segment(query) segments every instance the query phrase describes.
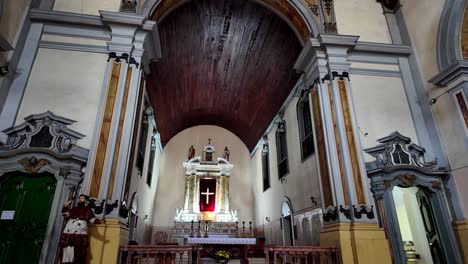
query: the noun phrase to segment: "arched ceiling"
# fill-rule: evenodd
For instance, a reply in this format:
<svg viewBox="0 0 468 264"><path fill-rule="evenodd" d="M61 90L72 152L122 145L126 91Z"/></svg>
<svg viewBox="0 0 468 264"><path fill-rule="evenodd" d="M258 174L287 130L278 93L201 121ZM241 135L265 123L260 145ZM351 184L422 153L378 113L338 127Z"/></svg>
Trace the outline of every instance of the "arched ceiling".
<svg viewBox="0 0 468 264"><path fill-rule="evenodd" d="M282 19L267 8L247 0L194 0L180 6L166 16L159 25L159 30L163 56L159 61L151 63L151 73L147 78L147 86L151 104L155 110L155 115L163 144L167 143L171 138L184 129L197 125L215 125L226 128L239 136L251 151L265 131L299 78L298 74L293 70L293 66L302 48L294 32Z"/></svg>
<svg viewBox="0 0 468 264"><path fill-rule="evenodd" d="M293 7L289 1L283 0L249 0L263 5L276 12L292 26L294 31L296 31L301 40L304 41L313 34L307 25L303 18L298 11ZM159 0L155 9L152 14L151 18L156 21L160 21L171 12L178 7L190 1L198 1L196 0ZM306 5L317 5L316 0L306 0ZM316 35L319 32L315 32Z"/></svg>

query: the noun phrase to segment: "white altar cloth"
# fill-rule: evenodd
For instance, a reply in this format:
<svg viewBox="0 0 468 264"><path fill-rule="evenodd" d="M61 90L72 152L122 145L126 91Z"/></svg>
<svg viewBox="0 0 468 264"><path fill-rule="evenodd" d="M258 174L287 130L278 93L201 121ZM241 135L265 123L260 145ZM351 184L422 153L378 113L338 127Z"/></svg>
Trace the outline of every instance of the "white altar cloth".
<svg viewBox="0 0 468 264"><path fill-rule="evenodd" d="M256 243L256 238L243 238L223 237L206 237L208 238L200 237L202 238L194 237L193 238L189 237L188 239L187 237L187 244L208 244L229 245L255 245Z"/></svg>

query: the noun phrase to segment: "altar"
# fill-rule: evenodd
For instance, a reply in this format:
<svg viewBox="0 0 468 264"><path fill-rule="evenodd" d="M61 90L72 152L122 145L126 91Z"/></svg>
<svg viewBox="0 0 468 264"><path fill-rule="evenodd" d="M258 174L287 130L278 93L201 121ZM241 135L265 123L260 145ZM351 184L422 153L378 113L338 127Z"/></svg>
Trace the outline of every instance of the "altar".
<svg viewBox="0 0 468 264"><path fill-rule="evenodd" d="M210 138L208 144L204 146L201 156L195 156L195 149L192 145L189 149L188 160L183 165L185 172L185 194L183 207L176 209L175 223L185 222L186 223L204 221L232 223L237 222L237 210L231 208L230 203L229 182L234 165L229 162L229 151L226 145L222 157L215 158L215 146L211 144Z"/></svg>
<svg viewBox="0 0 468 264"><path fill-rule="evenodd" d="M229 253L232 259L239 259L241 264L245 264L249 263L248 258L248 252L249 246L256 244L256 238L244 238L232 237L218 236L216 237L189 237L185 239L186 244L200 246L201 248L200 252L201 258L214 258L215 254L220 250L225 251Z"/></svg>

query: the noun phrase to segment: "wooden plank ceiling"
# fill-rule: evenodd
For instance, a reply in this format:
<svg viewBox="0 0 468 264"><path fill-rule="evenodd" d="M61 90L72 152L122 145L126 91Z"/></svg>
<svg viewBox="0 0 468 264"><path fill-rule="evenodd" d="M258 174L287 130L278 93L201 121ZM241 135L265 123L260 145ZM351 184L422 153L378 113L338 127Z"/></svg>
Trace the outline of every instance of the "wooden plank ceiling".
<svg viewBox="0 0 468 264"><path fill-rule="evenodd" d="M222 127L234 133L252 150L265 131L299 78L293 69L293 65L302 48L292 29L279 17L264 7L246 0L193 0L170 13L159 25L163 58L151 64L151 74L147 76L148 92L151 104L155 110L155 115L163 144L167 143L173 136L187 128L198 125L214 125Z"/></svg>

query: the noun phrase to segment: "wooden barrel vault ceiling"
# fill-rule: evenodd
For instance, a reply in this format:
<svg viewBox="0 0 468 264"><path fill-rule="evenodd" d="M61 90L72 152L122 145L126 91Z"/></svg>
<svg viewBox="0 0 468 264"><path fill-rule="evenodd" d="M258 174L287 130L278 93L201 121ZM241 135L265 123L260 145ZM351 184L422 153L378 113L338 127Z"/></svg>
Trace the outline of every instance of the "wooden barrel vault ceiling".
<svg viewBox="0 0 468 264"><path fill-rule="evenodd" d="M292 68L302 48L294 32L281 18L265 7L248 0L193 0L178 7L167 15L158 23L163 56L159 61L151 63L151 74L147 76L147 89L151 104L155 111L155 116L163 145L178 133L187 128L198 125L214 125L222 127L234 133L252 150L261 137L300 77Z"/></svg>

